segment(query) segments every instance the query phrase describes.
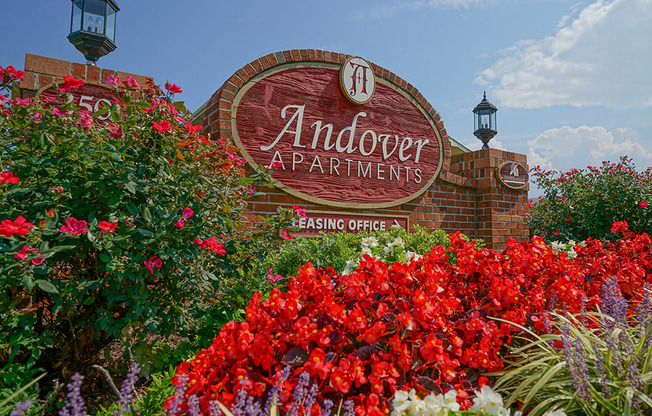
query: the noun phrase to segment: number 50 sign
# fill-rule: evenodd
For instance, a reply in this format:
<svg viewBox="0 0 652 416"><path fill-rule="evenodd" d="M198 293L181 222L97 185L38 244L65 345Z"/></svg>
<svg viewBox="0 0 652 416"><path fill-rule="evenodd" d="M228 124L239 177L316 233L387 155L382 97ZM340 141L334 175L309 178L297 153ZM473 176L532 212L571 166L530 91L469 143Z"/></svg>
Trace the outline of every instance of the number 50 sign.
<svg viewBox="0 0 652 416"><path fill-rule="evenodd" d="M66 103L72 103L80 109L86 110L92 113L96 112L104 108L110 107L114 102L113 98L117 96L112 89L102 84L87 82L82 87L72 90L66 94L67 99ZM49 84L38 91L36 95L36 99L44 100L50 97L58 99L59 92L54 88L55 84ZM100 120L107 120L110 114L106 113L97 117ZM62 83L62 81L55 83L58 84Z"/></svg>

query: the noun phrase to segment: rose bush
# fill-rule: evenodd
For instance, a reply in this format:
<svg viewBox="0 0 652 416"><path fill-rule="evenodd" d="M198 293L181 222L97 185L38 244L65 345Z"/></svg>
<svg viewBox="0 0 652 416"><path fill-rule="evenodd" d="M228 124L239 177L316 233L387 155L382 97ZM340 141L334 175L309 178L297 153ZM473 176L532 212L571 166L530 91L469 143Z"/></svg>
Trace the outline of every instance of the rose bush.
<svg viewBox="0 0 652 416"><path fill-rule="evenodd" d="M589 237L614 240L616 236L610 232L610 228L615 221L626 221L632 231L638 233L651 232L652 226L652 167L648 167L644 172L638 172L631 158L622 157L618 163L603 162L601 167L589 166L585 169L573 169L567 172L555 171L546 171L538 167L532 168L533 180L544 193L539 200L531 202L529 224L531 235L542 235L546 241L561 240L572 240L581 241Z"/></svg>
<svg viewBox="0 0 652 416"><path fill-rule="evenodd" d="M49 381L60 375L65 380L75 371L85 372L109 342L128 336L137 343L150 334L168 335L180 333L191 338L215 321L231 319L242 297L249 298L259 282L240 278L278 239L278 227L290 225L291 215L278 216L267 221L262 230L249 231L240 226L241 211L256 185L269 184L269 171L263 170L246 175L243 169L244 161L231 144L202 135L201 127L188 122L183 103L171 101L177 86L167 84L167 93L154 85L139 86L131 76L122 81L114 75L106 82L116 86L114 104L92 114L67 103L65 93L84 84L70 76L58 85L59 97L38 102L18 97L10 99L0 94L0 196L0 334L0 389L24 385L38 369L46 369ZM23 74L11 68L0 68L0 93L11 87ZM140 342L132 351L152 358L149 343ZM143 364L144 371L151 368L151 362Z"/></svg>
<svg viewBox="0 0 652 416"><path fill-rule="evenodd" d="M172 383L183 388L183 400L168 400L168 410L173 414L185 411L190 397L207 415L211 401L218 400L229 407L242 402L238 397L252 397L263 407L284 366L291 365L291 373L280 385L278 394L288 403L304 371L319 388L313 412L326 404L352 400L356 414L382 415L390 410L390 400L396 391L415 389L420 397L455 390L462 409L471 408L470 391L487 382L485 374L503 369L504 359L520 329L506 321L540 332L546 331L546 310L562 307L572 313L594 309L600 302L601 285L613 276L617 276L620 292L633 303L640 302L639 288L652 280L652 242L647 234L635 235L624 230L627 236L615 245L591 239L575 247L577 258L571 259L564 253L557 253L536 236L531 243L516 243L511 239L503 253L481 248L457 235L451 235L450 248L436 247L416 261L389 264L365 255L355 271L348 275L337 273L333 268L315 269L310 263L300 269L295 277L289 277L283 290L275 289L267 296L255 294L248 307L245 322L230 322L223 326L212 345L178 367Z"/></svg>

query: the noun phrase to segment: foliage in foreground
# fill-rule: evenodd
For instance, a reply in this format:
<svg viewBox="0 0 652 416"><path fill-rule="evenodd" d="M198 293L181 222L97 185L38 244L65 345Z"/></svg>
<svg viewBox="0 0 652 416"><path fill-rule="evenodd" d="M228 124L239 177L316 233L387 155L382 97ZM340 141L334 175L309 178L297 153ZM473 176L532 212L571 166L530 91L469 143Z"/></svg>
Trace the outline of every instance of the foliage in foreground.
<svg viewBox="0 0 652 416"><path fill-rule="evenodd" d="M531 235L542 235L546 241L560 240L565 241L571 240L582 241L588 238L603 239L614 241L615 237L609 230L615 221L626 221L631 231L637 233L652 232L652 167L648 167L644 172L638 172L631 158L622 157L618 163L603 162L602 166L598 167L589 166L585 169L573 169L567 172L555 171L545 171L539 167L533 168L533 180L545 193L537 202L530 205L530 214L529 224Z"/></svg>
<svg viewBox="0 0 652 416"><path fill-rule="evenodd" d="M252 281L231 285L278 240L279 217L270 219L263 231L254 234L240 227L241 211L254 191L252 186L269 184L269 171L263 170L246 177L242 168L244 161L230 144L201 135L200 128L186 121L182 102L172 102L172 92L180 92L178 86L166 84L167 94L152 84L143 89L130 77L122 81L112 74L105 82L116 86L114 104L92 114L67 103L66 93L84 83L69 76L59 87L59 99L38 101L0 96L0 316L0 393L24 384L42 369L49 373L40 385L43 393L52 388L54 378L66 380L77 370L89 374L89 367L101 360L100 352L111 342L129 336L134 353L150 357L152 352L144 336L151 334L169 335L181 332L191 338L209 324L205 318L231 320L229 313L237 296L251 297ZM11 68L0 68L0 93L23 75Z"/></svg>
<svg viewBox="0 0 652 416"><path fill-rule="evenodd" d="M635 308L636 313L628 313L627 301L622 297L615 278L604 283L601 310L597 312L574 315L551 313L550 323L553 333L538 335L528 330L529 340L525 345L512 351L509 358L514 362L496 384L500 390L509 393L508 403L522 402L524 407L530 409L529 415L538 416L550 409L563 409L568 415L630 415L649 414L652 409L652 313L651 307L652 291L649 285L641 288L643 299Z"/></svg>
<svg viewBox="0 0 652 416"><path fill-rule="evenodd" d="M178 367L173 382L176 386L187 385L180 401L172 409L173 397L165 405L174 414L187 411L190 403L196 402L206 415L212 400L218 400L230 408L244 395L252 397L251 404L264 407L278 373L289 364L292 372L281 385L278 396L292 397L304 371L319 389L313 407L323 410L329 403L352 401L355 414L382 415L391 410L390 400L398 390L414 390L421 396L455 390L462 410L472 407L470 393L486 381L485 374L502 370L509 348L518 347L513 336L521 333L521 327L542 332L546 331L544 317L548 309L562 306L572 313L578 313L584 308L594 311L599 303L602 283L617 275L619 289L626 298L636 303L642 299L639 290L652 278L652 242L648 235L627 234L627 238L607 246L598 240L589 240L575 247L577 257L572 261L565 253L557 254L538 237L529 243L510 242L504 252L482 249L456 235L451 235L450 248L436 247L422 258L409 262L388 264L366 255L352 274L340 274L332 268L316 269L310 264L300 269L295 278L289 278L283 290L275 289L266 298L257 293L248 305L246 322L230 322L223 326L212 345ZM498 322L493 318L501 318L512 323Z"/></svg>

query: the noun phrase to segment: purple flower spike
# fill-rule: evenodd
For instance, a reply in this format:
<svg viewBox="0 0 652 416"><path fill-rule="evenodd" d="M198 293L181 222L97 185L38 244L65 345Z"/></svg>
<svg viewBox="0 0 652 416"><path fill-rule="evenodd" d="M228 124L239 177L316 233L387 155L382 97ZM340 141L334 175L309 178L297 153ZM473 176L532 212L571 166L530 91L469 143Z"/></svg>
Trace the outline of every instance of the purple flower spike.
<svg viewBox="0 0 652 416"><path fill-rule="evenodd" d="M68 390L67 397L67 405L59 411L59 416L82 416L86 415L84 408L84 403L80 392L80 388L84 377L76 373L71 378L71 382L67 386Z"/></svg>
<svg viewBox="0 0 652 416"><path fill-rule="evenodd" d="M121 398L116 402L120 407L118 411L114 411L114 415L123 415L131 411L131 407L133 400L133 393L138 377L140 370L139 364L136 362L134 362L131 367L129 372L121 387L120 392Z"/></svg>
<svg viewBox="0 0 652 416"><path fill-rule="evenodd" d="M32 404L32 402L28 399L23 402L16 403L14 407L14 408L10 414L10 416L26 416L31 408Z"/></svg>
<svg viewBox="0 0 652 416"><path fill-rule="evenodd" d="M175 416L181 412L181 406L183 402L187 388L188 378L187 374L182 374L180 377L180 384L175 387L174 391L175 395L169 407L166 411L166 416Z"/></svg>

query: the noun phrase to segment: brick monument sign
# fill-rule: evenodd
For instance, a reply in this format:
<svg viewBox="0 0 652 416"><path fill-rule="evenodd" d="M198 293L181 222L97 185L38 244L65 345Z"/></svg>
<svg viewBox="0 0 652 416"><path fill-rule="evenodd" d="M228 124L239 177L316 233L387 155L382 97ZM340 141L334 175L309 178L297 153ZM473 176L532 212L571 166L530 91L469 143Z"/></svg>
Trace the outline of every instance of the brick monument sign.
<svg viewBox="0 0 652 416"><path fill-rule="evenodd" d="M301 229L298 235L314 235L320 232L386 230L393 226L409 229L415 225L452 232L458 230L474 238L482 238L490 248L502 248L510 237L523 241L528 238L527 213L528 170L526 156L496 149L469 152L452 145L440 116L416 88L393 73L360 57L318 50L293 50L267 54L236 71L212 96L203 109L203 124L212 135L233 141L251 166L276 164L272 177L277 181L276 189L250 201L247 218L252 223L275 213L278 206L298 205L306 209L308 217L297 224ZM24 79L20 85L22 99L50 94L52 84L70 74L88 84L70 97L79 107L95 111L110 102L110 92L101 82L109 75L117 75L123 79L132 74L27 54ZM151 78L133 75L142 86Z"/></svg>

